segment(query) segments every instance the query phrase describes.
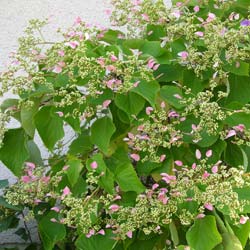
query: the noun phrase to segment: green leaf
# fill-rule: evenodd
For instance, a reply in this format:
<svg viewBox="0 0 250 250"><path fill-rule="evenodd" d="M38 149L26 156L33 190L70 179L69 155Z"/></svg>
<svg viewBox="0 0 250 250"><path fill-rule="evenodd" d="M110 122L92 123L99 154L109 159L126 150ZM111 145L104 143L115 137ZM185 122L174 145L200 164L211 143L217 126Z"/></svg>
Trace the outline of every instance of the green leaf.
<svg viewBox="0 0 250 250"><path fill-rule="evenodd" d="M39 134L46 147L51 151L52 151L57 141L63 138L64 134L63 125L63 120L53 111L55 111L54 107L50 106L44 106L35 116L35 124Z"/></svg>
<svg viewBox="0 0 250 250"><path fill-rule="evenodd" d="M27 148L29 155L29 159L28 157L27 161L32 162L38 165L43 166L43 161L42 159L40 150L35 142L31 140L30 139L27 143Z"/></svg>
<svg viewBox="0 0 250 250"><path fill-rule="evenodd" d="M16 228L18 225L19 219L16 217L12 215L7 217L6 217L0 220L0 232L2 232L8 230L12 228Z"/></svg>
<svg viewBox="0 0 250 250"><path fill-rule="evenodd" d="M92 150L93 146L93 145L90 140L90 137L88 131L83 131L71 144L69 148L69 153L73 155L80 154L85 154Z"/></svg>
<svg viewBox="0 0 250 250"><path fill-rule="evenodd" d="M114 176L112 172L108 169L103 159L103 158L102 154L99 153L94 155L93 154L92 158L87 160L87 168L89 171L93 171L91 167L91 163L95 161L96 162L98 166L95 170L98 174L102 174L102 175L99 181L99 185L103 188L104 188L106 192L111 193L115 192L114 191Z"/></svg>
<svg viewBox="0 0 250 250"><path fill-rule="evenodd" d="M245 247L246 244L249 236L250 230L250 221L248 220L245 224L241 224L236 226L231 226L236 236L240 241L242 246Z"/></svg>
<svg viewBox="0 0 250 250"><path fill-rule="evenodd" d="M244 159L242 151L244 151L237 145L229 142L227 145L225 153L224 159L227 164L231 166L236 167L240 165L244 165Z"/></svg>
<svg viewBox="0 0 250 250"><path fill-rule="evenodd" d="M95 235L90 238L88 238L83 234L77 239L75 244L77 250L111 250L114 248L117 243L118 242L114 240L113 237L111 230L106 230L105 235L106 236L100 235Z"/></svg>
<svg viewBox="0 0 250 250"><path fill-rule="evenodd" d="M3 112L10 108L17 108L17 107L19 103L19 99L9 98L7 99L6 99L1 103L0 108L2 112Z"/></svg>
<svg viewBox="0 0 250 250"><path fill-rule="evenodd" d="M115 103L117 106L119 108L128 114L129 118L132 115L136 115L143 109L145 102L143 98L137 94L136 94L132 92L128 92L127 94L117 94L115 98Z"/></svg>
<svg viewBox="0 0 250 250"><path fill-rule="evenodd" d="M159 41L159 39L165 36L166 36L166 32L165 31L164 26L158 25L148 24L147 27L147 34L148 34L150 35L147 35L147 39L150 41ZM149 33L150 31L150 34Z"/></svg>
<svg viewBox="0 0 250 250"><path fill-rule="evenodd" d="M157 41L146 41L140 49L144 54L147 54L152 56L155 57L155 58L160 56L165 53L166 50L161 47L161 42Z"/></svg>
<svg viewBox="0 0 250 250"><path fill-rule="evenodd" d="M22 105L21 110L20 117L21 115L21 123L23 128L28 135L32 138L34 137L35 130L35 126L33 118L34 118L34 116L38 110L39 104L38 102L34 103L35 104L31 107L26 107L26 105Z"/></svg>
<svg viewBox="0 0 250 250"><path fill-rule="evenodd" d="M78 180L80 176L80 174L83 168L83 165L80 160L76 158L72 158L65 164L70 167L67 170L67 175L69 182L70 183L72 188L74 187Z"/></svg>
<svg viewBox="0 0 250 250"><path fill-rule="evenodd" d="M211 250L217 245L222 242L222 238L217 229L215 217L213 216L208 215L202 219L196 219L193 226L189 229L186 235L187 241L190 246L196 250Z"/></svg>
<svg viewBox="0 0 250 250"><path fill-rule="evenodd" d="M185 106L184 105L180 103L180 99L175 97L175 95L180 95L178 96L182 97L182 92L179 87L173 86L163 86L160 91L160 94L163 99L164 100L169 104L174 107L178 109L179 109Z"/></svg>
<svg viewBox="0 0 250 250"><path fill-rule="evenodd" d="M140 193L142 193L145 189L145 188L139 179L131 163L126 163L121 162L120 165L118 165L115 171L115 179L119 185L122 191L126 192L129 191L134 191L139 194Z"/></svg>
<svg viewBox="0 0 250 250"><path fill-rule="evenodd" d="M249 77L243 76L230 75L229 77L229 81L230 91L227 99L227 103L234 102L234 101L237 102L244 104L250 102L250 84Z"/></svg>
<svg viewBox="0 0 250 250"><path fill-rule="evenodd" d="M15 206L13 205L8 203L4 197L0 196L0 206L16 211L21 211L24 209L20 206Z"/></svg>
<svg viewBox="0 0 250 250"><path fill-rule="evenodd" d="M179 238L177 229L175 224L173 220L169 225L169 229L171 234L171 238L174 244L174 246L177 246L179 243Z"/></svg>
<svg viewBox="0 0 250 250"><path fill-rule="evenodd" d="M172 65L163 64L165 65L160 65L160 66L157 71L154 72L155 76L160 76L158 79L159 82L168 82L180 80L183 78L183 67L182 67L178 64L174 65L170 64Z"/></svg>
<svg viewBox="0 0 250 250"><path fill-rule="evenodd" d="M99 149L105 153L107 153L111 137L116 130L116 129L112 121L109 117L104 117L95 121L91 127L91 140L93 144L97 145Z"/></svg>
<svg viewBox="0 0 250 250"><path fill-rule="evenodd" d="M148 82L144 81L141 81L136 88L132 89L132 92L134 92L141 96L147 101L149 102L152 107L155 107L156 99L157 94L160 89L160 88L159 84L155 81Z"/></svg>
<svg viewBox="0 0 250 250"><path fill-rule="evenodd" d="M243 112L241 112L237 113L239 112L235 113L225 119L224 123L230 126L231 127L241 124L245 125L245 126L248 130L250 127L250 114L247 114Z"/></svg>
<svg viewBox="0 0 250 250"><path fill-rule="evenodd" d="M205 86L203 84L202 79L198 78L194 72L190 70L184 70L183 73L183 85L184 85L191 89L191 92L194 94L196 94L200 92L204 89Z"/></svg>
<svg viewBox="0 0 250 250"><path fill-rule="evenodd" d="M155 249L155 245L157 241L160 238L156 237L154 237L148 240L137 240L134 242L133 243L128 249L129 250L153 250Z"/></svg>
<svg viewBox="0 0 250 250"><path fill-rule="evenodd" d="M238 197L239 201L245 201L243 200L250 201L250 197L249 192L250 194L250 188L248 187L245 187L241 188L235 188L232 190L238 194ZM247 202L247 204L243 206L243 209L242 214L250 213L250 206Z"/></svg>
<svg viewBox="0 0 250 250"><path fill-rule="evenodd" d="M228 64L224 66L224 68L225 70L230 72L236 75L245 76L249 76L249 64L242 61L240 62L238 63L240 63L239 67L235 67L237 66L235 62L232 66L232 64Z"/></svg>
<svg viewBox="0 0 250 250"><path fill-rule="evenodd" d="M6 132L4 136L2 149L1 147L0 152L0 160L17 176L21 176L22 171L24 162L29 158L29 156L27 148L27 139L24 130L20 128L17 129L11 129Z"/></svg>
<svg viewBox="0 0 250 250"><path fill-rule="evenodd" d="M54 212L49 212L48 214L43 216L38 225L39 231L43 245L44 249L48 250L52 250L57 242L62 240L64 239L66 235L66 231L65 226L59 223L51 222L52 217L53 218L57 218L57 214Z"/></svg>
<svg viewBox="0 0 250 250"><path fill-rule="evenodd" d="M223 233L222 236L223 240L222 244L223 246L223 250L243 250L241 243L237 237L233 234L229 233Z"/></svg>

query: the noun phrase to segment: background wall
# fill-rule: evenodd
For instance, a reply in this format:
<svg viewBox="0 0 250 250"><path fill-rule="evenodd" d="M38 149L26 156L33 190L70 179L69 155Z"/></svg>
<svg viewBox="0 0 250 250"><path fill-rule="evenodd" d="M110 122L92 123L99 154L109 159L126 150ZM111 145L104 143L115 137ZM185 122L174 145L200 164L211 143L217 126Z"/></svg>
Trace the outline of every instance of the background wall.
<svg viewBox="0 0 250 250"><path fill-rule="evenodd" d="M27 25L30 19L39 18L43 19L51 16L51 30L47 30L44 35L50 39L55 39L55 33L52 32L58 27L65 28L73 24L75 18L79 16L85 21L98 24L98 23L104 26L108 26L109 24L108 20L104 12L108 7L107 0L1 0L0 3L0 71L4 69L4 66L8 58L9 53L16 50L18 45L18 37L21 36L24 29ZM8 232L0 233L0 244L15 242L23 242L20 238L13 233L13 230L9 230ZM0 163L0 179L8 179L11 183L15 182L15 178L7 168ZM36 225L33 223L29 223L30 231L31 229L33 239L37 241L38 239L36 231ZM47 154L43 150L42 155ZM42 147L41 143L38 145ZM10 95L6 96L10 98ZM17 124L11 124L14 126Z"/></svg>

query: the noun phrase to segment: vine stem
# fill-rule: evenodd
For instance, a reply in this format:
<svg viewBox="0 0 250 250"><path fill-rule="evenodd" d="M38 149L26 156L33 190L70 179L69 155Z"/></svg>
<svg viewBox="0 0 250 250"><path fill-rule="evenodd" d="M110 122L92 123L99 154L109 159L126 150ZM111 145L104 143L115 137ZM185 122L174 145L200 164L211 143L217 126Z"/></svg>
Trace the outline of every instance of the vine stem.
<svg viewBox="0 0 250 250"><path fill-rule="evenodd" d="M21 213L23 218L24 226L26 231L28 235L28 237L30 241L30 243L33 243L31 236L31 234L27 225L26 220L25 222L25 217L23 211Z"/></svg>

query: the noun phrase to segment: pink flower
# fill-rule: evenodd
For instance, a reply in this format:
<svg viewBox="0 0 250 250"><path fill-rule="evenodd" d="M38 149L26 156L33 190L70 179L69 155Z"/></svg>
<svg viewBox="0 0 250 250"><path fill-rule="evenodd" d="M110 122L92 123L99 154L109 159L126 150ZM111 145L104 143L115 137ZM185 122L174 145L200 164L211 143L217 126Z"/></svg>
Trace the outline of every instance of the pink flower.
<svg viewBox="0 0 250 250"><path fill-rule="evenodd" d="M168 184L172 181L176 181L176 176L172 175L167 175L169 174L162 173L161 176L163 176L162 179L164 181Z"/></svg>
<svg viewBox="0 0 250 250"><path fill-rule="evenodd" d="M206 22L210 22L216 19L216 15L213 13L209 13L208 15L208 19L207 17Z"/></svg>
<svg viewBox="0 0 250 250"><path fill-rule="evenodd" d="M31 180L30 176L22 176L21 179L24 183L28 183L32 181Z"/></svg>
<svg viewBox="0 0 250 250"><path fill-rule="evenodd" d="M82 21L81 17L77 16L79 17L76 17L74 24L77 25L77 24L81 24L82 22Z"/></svg>
<svg viewBox="0 0 250 250"><path fill-rule="evenodd" d="M62 72L62 67L58 65L56 65L53 70L52 72L57 73L58 74Z"/></svg>
<svg viewBox="0 0 250 250"><path fill-rule="evenodd" d="M99 164L95 161L91 163L90 166L92 169L97 169L98 165Z"/></svg>
<svg viewBox="0 0 250 250"><path fill-rule="evenodd" d="M104 235L105 235L105 233L104 229L102 229L98 231L97 234Z"/></svg>
<svg viewBox="0 0 250 250"><path fill-rule="evenodd" d="M67 166L66 164L62 169L63 171L67 171L69 168L68 164Z"/></svg>
<svg viewBox="0 0 250 250"><path fill-rule="evenodd" d="M35 199L34 202L35 205L37 205L42 202L40 199Z"/></svg>
<svg viewBox="0 0 250 250"><path fill-rule="evenodd" d="M199 149L196 149L195 156L196 154L196 157L198 160L201 159L201 153Z"/></svg>
<svg viewBox="0 0 250 250"><path fill-rule="evenodd" d="M238 125L233 127L236 131L243 132L244 132L245 128L245 125L244 124L240 124Z"/></svg>
<svg viewBox="0 0 250 250"><path fill-rule="evenodd" d="M148 32L147 35L149 36L153 34L153 31L152 30Z"/></svg>
<svg viewBox="0 0 250 250"><path fill-rule="evenodd" d="M175 111L171 111L168 113L168 117L175 117L173 118L179 117L179 114Z"/></svg>
<svg viewBox="0 0 250 250"><path fill-rule="evenodd" d="M71 193L70 189L66 186L63 190L63 195L66 196L70 194L71 194Z"/></svg>
<svg viewBox="0 0 250 250"><path fill-rule="evenodd" d="M199 6L196 6L193 8L194 12L199 12L200 9Z"/></svg>
<svg viewBox="0 0 250 250"><path fill-rule="evenodd" d="M196 163L193 163L192 165L192 169L195 170L197 166Z"/></svg>
<svg viewBox="0 0 250 250"><path fill-rule="evenodd" d="M130 156L133 160L138 161L140 160L140 156L137 154L131 154Z"/></svg>
<svg viewBox="0 0 250 250"><path fill-rule="evenodd" d="M174 94L173 96L178 99L182 99L182 97L178 94Z"/></svg>
<svg viewBox="0 0 250 250"><path fill-rule="evenodd" d="M154 67L155 63L154 59L150 59L148 62L147 67L148 65L148 68L152 69Z"/></svg>
<svg viewBox="0 0 250 250"><path fill-rule="evenodd" d="M181 15L181 11L177 9L178 10L175 10L170 14L177 19L179 19Z"/></svg>
<svg viewBox="0 0 250 250"><path fill-rule="evenodd" d="M95 230L93 229L92 228L86 236L88 238L89 238L95 234Z"/></svg>
<svg viewBox="0 0 250 250"><path fill-rule="evenodd" d="M45 183L48 183L50 180L50 176L45 176L41 178L41 181Z"/></svg>
<svg viewBox="0 0 250 250"><path fill-rule="evenodd" d="M132 231L128 231L126 234L128 238L132 238L133 236L133 235Z"/></svg>
<svg viewBox="0 0 250 250"><path fill-rule="evenodd" d="M35 164L32 162L27 162L25 163L27 167L31 169L35 169Z"/></svg>
<svg viewBox="0 0 250 250"><path fill-rule="evenodd" d="M181 51L183 52L179 52L178 55L179 56L184 60L186 60L188 56L189 55L187 51Z"/></svg>
<svg viewBox="0 0 250 250"><path fill-rule="evenodd" d="M183 162L179 160L176 160L174 163L178 166L183 166Z"/></svg>
<svg viewBox="0 0 250 250"><path fill-rule="evenodd" d="M52 207L51 210L56 212L59 213L60 211L61 210L57 207Z"/></svg>
<svg viewBox="0 0 250 250"><path fill-rule="evenodd" d="M207 210L212 211L213 211L214 208L212 204L210 203L205 203L204 206Z"/></svg>
<svg viewBox="0 0 250 250"><path fill-rule="evenodd" d="M240 224L245 224L249 219L249 217L247 216L241 216L240 219Z"/></svg>
<svg viewBox="0 0 250 250"><path fill-rule="evenodd" d="M145 21L150 21L149 18L149 16L145 13L143 14L141 14L141 15Z"/></svg>
<svg viewBox="0 0 250 250"><path fill-rule="evenodd" d="M132 4L135 6L137 6L141 4L142 2L142 0L132 0Z"/></svg>
<svg viewBox="0 0 250 250"><path fill-rule="evenodd" d="M160 156L160 162L162 162L166 159L166 155L164 154Z"/></svg>
<svg viewBox="0 0 250 250"><path fill-rule="evenodd" d="M205 203L204 206L207 210L212 211L214 210L214 208L212 204L210 203Z"/></svg>
<svg viewBox="0 0 250 250"><path fill-rule="evenodd" d="M151 107L147 107L146 110L146 114L148 115L152 114L151 113L154 109Z"/></svg>
<svg viewBox="0 0 250 250"><path fill-rule="evenodd" d="M205 214L199 214L195 217L198 219L201 219L205 217Z"/></svg>
<svg viewBox="0 0 250 250"><path fill-rule="evenodd" d="M105 100L102 105L103 108L106 108L110 105L111 101L112 100Z"/></svg>
<svg viewBox="0 0 250 250"><path fill-rule="evenodd" d="M54 218L51 218L50 221L54 223L58 221Z"/></svg>
<svg viewBox="0 0 250 250"><path fill-rule="evenodd" d="M163 100L160 105L161 108L165 108L166 106L166 104Z"/></svg>
<svg viewBox="0 0 250 250"><path fill-rule="evenodd" d="M116 195L114 198L114 200L121 200L121 196L120 195Z"/></svg>
<svg viewBox="0 0 250 250"><path fill-rule="evenodd" d="M65 45L71 47L73 49L75 49L78 45L79 47L79 42L77 41L69 41L71 42L66 42Z"/></svg>
<svg viewBox="0 0 250 250"><path fill-rule="evenodd" d="M61 111L57 111L56 114L58 114L59 117L63 117L64 113Z"/></svg>
<svg viewBox="0 0 250 250"><path fill-rule="evenodd" d="M204 33L200 31L196 31L198 32L195 32L195 36L196 35L200 37L203 37L204 35Z"/></svg>
<svg viewBox="0 0 250 250"><path fill-rule="evenodd" d="M156 183L152 185L152 190L154 190L158 188L159 186L160 185Z"/></svg>
<svg viewBox="0 0 250 250"><path fill-rule="evenodd" d="M105 59L103 58L98 58L97 61L97 63L101 65L103 68L105 65Z"/></svg>
<svg viewBox="0 0 250 250"><path fill-rule="evenodd" d="M234 130L229 130L225 138L226 139L236 135L236 131Z"/></svg>
<svg viewBox="0 0 250 250"><path fill-rule="evenodd" d="M155 64L153 68L153 70L157 70L159 68L160 64Z"/></svg>
<svg viewBox="0 0 250 250"><path fill-rule="evenodd" d="M168 196L167 198L165 192L160 192L158 196L158 198L164 205L167 204L168 200Z"/></svg>
<svg viewBox="0 0 250 250"><path fill-rule="evenodd" d="M112 65L107 65L106 68L108 71L112 72L116 71L116 67Z"/></svg>
<svg viewBox="0 0 250 250"><path fill-rule="evenodd" d="M115 55L111 55L111 57L110 58L112 62L116 62L118 59Z"/></svg>
<svg viewBox="0 0 250 250"><path fill-rule="evenodd" d="M107 16L110 16L112 14L112 10L111 9L107 9L104 11Z"/></svg>
<svg viewBox="0 0 250 250"><path fill-rule="evenodd" d="M206 157L208 157L208 158L212 156L213 153L211 149L206 152Z"/></svg>
<svg viewBox="0 0 250 250"><path fill-rule="evenodd" d="M108 208L113 212L117 212L119 209L120 208L119 205L115 204L113 204Z"/></svg>
<svg viewBox="0 0 250 250"><path fill-rule="evenodd" d="M65 54L66 53L62 50L59 50L58 53L59 56L63 57Z"/></svg>
<svg viewBox="0 0 250 250"><path fill-rule="evenodd" d="M210 175L206 170L202 176L203 179L205 179L209 177Z"/></svg>
<svg viewBox="0 0 250 250"><path fill-rule="evenodd" d="M66 65L64 61L59 61L58 64L58 66L62 67L62 68L66 66L64 65Z"/></svg>
<svg viewBox="0 0 250 250"><path fill-rule="evenodd" d="M139 85L140 81L138 81L134 83L133 86L136 87Z"/></svg>
<svg viewBox="0 0 250 250"><path fill-rule="evenodd" d="M216 165L214 165L211 170L213 172L211 173L215 173L214 174L218 172L218 166Z"/></svg>

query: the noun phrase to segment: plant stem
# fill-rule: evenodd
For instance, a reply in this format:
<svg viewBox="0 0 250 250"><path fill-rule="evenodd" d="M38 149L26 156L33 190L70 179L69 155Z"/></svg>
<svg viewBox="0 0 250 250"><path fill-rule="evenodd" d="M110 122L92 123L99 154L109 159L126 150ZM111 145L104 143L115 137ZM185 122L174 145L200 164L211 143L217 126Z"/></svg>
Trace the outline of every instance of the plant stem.
<svg viewBox="0 0 250 250"><path fill-rule="evenodd" d="M28 237L30 241L30 243L33 243L31 236L31 234L28 228L27 224L25 220L25 217L23 211L21 213L23 218L24 226L26 231L28 235Z"/></svg>

